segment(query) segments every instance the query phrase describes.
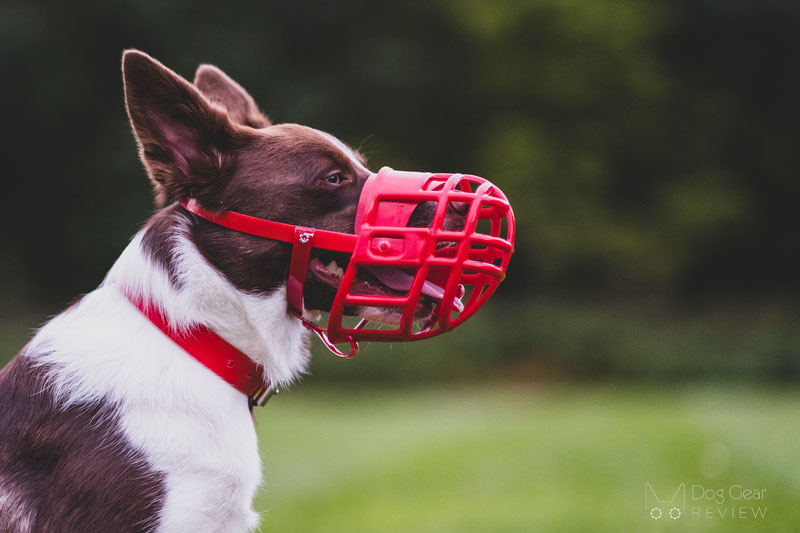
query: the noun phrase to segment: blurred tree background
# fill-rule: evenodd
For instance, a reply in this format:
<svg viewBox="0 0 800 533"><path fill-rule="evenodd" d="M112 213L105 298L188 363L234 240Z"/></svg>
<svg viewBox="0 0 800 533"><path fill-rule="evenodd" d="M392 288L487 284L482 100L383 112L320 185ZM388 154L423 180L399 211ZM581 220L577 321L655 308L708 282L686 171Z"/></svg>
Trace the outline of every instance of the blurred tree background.
<svg viewBox="0 0 800 533"><path fill-rule="evenodd" d="M199 62L215 63L246 87L274 121L303 123L332 132L369 155L371 167L470 172L493 179L509 195L518 217L518 248L508 278L488 307L459 332L415 345L367 346L359 360L345 364L319 352L313 364L314 380L400 379L597 377L753 377L784 380L800 377L798 200L800 159L800 68L800 4L791 1L697 0L631 1L541 0L489 2L480 0L239 2L141 0L129 3L115 1L0 2L1 141L5 195L0 217L1 364L23 345L31 328L98 284L127 241L152 211L151 195L124 112L119 64L122 49L139 47L191 80Z"/></svg>

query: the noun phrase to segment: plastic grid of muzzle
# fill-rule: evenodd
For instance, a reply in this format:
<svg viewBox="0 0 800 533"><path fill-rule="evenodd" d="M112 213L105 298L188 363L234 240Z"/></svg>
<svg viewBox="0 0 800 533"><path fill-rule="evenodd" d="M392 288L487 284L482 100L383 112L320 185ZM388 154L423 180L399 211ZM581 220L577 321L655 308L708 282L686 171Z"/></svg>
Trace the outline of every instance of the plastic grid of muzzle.
<svg viewBox="0 0 800 533"><path fill-rule="evenodd" d="M304 325L318 334L327 347L337 355L350 357L358 353L358 341L412 341L435 336L459 326L485 303L504 278L514 248L515 222L510 204L500 189L487 180L473 175L397 171L386 167L367 178L360 196L353 235L271 221L230 211L218 212L206 209L193 199L181 200L181 205L195 215L233 230L293 244L292 256L287 277L288 310L302 320ZM303 317L303 289L313 248L351 254L330 312L327 331ZM362 269L377 280L400 276L407 281L401 289L384 295L363 290ZM344 324L345 310L357 310L363 315L400 317L398 325L369 328L365 319L352 328ZM409 226L413 213L423 204L433 209L431 221L424 225ZM350 342L350 352L340 352L333 343ZM462 214L456 227L452 226L453 212Z"/></svg>
<svg viewBox="0 0 800 533"><path fill-rule="evenodd" d="M452 330L474 314L488 299L504 278L514 248L515 226L513 211L507 199L500 189L484 178L462 174L439 174L397 171L385 167L368 179L362 192L355 227L358 239L331 310L327 328L330 341L339 342L349 339L376 341L407 341L427 338ZM414 278L405 295L368 294L358 288L357 278L362 268L372 273L377 269L400 269ZM360 308L362 314L401 314L400 325L370 328L361 323L357 328L343 325L345 309ZM424 285L426 281L443 289L443 296L432 312L424 318L419 316ZM408 227L412 214L423 203L436 205L432 220L428 227ZM465 213L459 229L446 229L446 222L453 212Z"/></svg>

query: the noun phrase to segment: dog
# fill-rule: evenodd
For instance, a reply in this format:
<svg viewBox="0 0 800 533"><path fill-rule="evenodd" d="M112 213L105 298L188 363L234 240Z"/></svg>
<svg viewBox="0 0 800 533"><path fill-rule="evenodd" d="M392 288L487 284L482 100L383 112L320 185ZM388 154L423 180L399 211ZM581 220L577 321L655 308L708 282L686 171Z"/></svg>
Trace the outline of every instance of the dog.
<svg viewBox="0 0 800 533"><path fill-rule="evenodd" d="M0 374L0 533L127 531L187 532L192 531L241 532L256 528L260 517L253 509L253 498L261 482L261 467L250 399L182 350L136 307L138 301L157 307L175 331L201 324L248 356L273 386L286 387L303 375L309 359L309 333L300 319L287 312L286 277L292 245L232 231L191 214L177 202L189 196L211 210L230 210L265 219L352 234L361 189L370 172L363 157L331 134L298 124L272 124L241 86L213 65L201 65L192 84L142 51L126 50L122 59L125 104L141 158L154 188L157 210L130 242L98 288L46 323ZM331 261L322 273L309 273L303 292L306 317L332 308L339 266Z"/></svg>

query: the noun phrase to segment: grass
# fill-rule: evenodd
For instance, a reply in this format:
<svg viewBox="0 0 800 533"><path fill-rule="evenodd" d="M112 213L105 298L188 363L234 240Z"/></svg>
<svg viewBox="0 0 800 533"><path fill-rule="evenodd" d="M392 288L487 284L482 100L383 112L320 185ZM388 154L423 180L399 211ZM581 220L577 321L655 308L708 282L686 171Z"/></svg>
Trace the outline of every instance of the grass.
<svg viewBox="0 0 800 533"><path fill-rule="evenodd" d="M773 380L771 386L736 385L745 376L798 378L800 338L791 312L764 310L748 313L746 322L735 312L666 318L607 306L571 305L545 302L480 314L472 327L416 345L364 346L364 355L345 363L319 350L312 364L313 376L291 392L284 392L256 413L267 485L257 497L256 508L264 514L263 530L285 532L524 532L800 531L800 467L797 460L800 431L800 393L789 388L798 381ZM12 305L0 312L0 366L21 348L47 313ZM650 519L645 508L645 483L651 483L661 497L685 482L688 503L680 520ZM691 500L693 485L726 490L734 485L767 490L765 500L744 502ZM579 385L524 385L528 382L579 376L614 375L628 385L610 382ZM635 385L659 377L674 379L717 379L720 385ZM363 383L411 383L425 375L427 385L413 389L393 387L365 389ZM742 508L766 507L766 518L730 518ZM517 380L517 384L457 385L480 376L497 384ZM694 507L704 516L691 517Z"/></svg>
<svg viewBox="0 0 800 533"><path fill-rule="evenodd" d="M796 531L800 525L800 469L796 442L800 431L800 394L793 391L739 386L656 387L605 385L581 386L459 386L405 390L332 389L311 384L276 397L257 414L267 487L260 492L255 507L263 514L262 531L434 532L607 531ZM647 482L662 496L686 482L687 506L678 520L648 518L643 494ZM692 484L726 491L734 485L767 490L764 500L724 501L692 500ZM766 508L765 518L731 518L731 509L758 507ZM702 516L691 517L691 508L698 507Z"/></svg>

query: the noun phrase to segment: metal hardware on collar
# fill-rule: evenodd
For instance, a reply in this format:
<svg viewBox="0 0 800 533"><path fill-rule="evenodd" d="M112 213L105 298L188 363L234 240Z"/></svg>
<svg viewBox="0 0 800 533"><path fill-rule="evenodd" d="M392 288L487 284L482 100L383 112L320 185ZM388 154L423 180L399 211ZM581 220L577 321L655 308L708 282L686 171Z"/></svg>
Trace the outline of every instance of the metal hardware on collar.
<svg viewBox="0 0 800 533"><path fill-rule="evenodd" d="M281 391L275 386L267 386L262 389L259 393L255 395L250 397L250 402L252 406L263 407L273 396L278 394Z"/></svg>

